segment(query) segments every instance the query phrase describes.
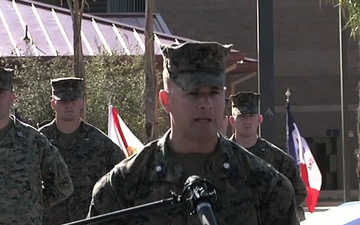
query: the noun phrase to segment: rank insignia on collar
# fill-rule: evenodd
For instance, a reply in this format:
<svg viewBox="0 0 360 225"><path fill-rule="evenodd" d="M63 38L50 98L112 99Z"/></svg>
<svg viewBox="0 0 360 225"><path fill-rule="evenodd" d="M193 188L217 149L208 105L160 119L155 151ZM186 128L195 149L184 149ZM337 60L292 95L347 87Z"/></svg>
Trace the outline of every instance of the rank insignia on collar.
<svg viewBox="0 0 360 225"><path fill-rule="evenodd" d="M226 161L223 165L224 169L229 169L230 168L230 164L227 162Z"/></svg>
<svg viewBox="0 0 360 225"><path fill-rule="evenodd" d="M155 169L157 173L160 173L162 171L162 167L163 166L159 165L158 166L157 165Z"/></svg>

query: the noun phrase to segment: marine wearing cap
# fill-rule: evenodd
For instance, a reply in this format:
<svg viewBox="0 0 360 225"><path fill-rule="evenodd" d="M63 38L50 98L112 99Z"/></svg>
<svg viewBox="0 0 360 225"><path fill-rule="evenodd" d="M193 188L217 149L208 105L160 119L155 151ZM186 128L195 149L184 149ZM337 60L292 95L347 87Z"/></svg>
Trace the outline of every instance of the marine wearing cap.
<svg viewBox="0 0 360 225"><path fill-rule="evenodd" d="M61 101L75 100L83 97L84 95L84 82L83 78L69 77L67 77L63 78L51 79L52 93L52 97L54 100Z"/></svg>
<svg viewBox="0 0 360 225"><path fill-rule="evenodd" d="M14 70L9 68L0 67L0 89L4 91L11 91L13 90L13 86Z"/></svg>
<svg viewBox="0 0 360 225"><path fill-rule="evenodd" d="M232 111L233 115L244 114L258 114L259 112L259 105L260 95L259 93L249 92L238 92L237 94L229 96L232 102Z"/></svg>
<svg viewBox="0 0 360 225"><path fill-rule="evenodd" d="M225 107L224 116L228 116L231 115L231 107L229 103L230 102L230 98L228 97L226 97L225 100Z"/></svg>
<svg viewBox="0 0 360 225"><path fill-rule="evenodd" d="M163 74L164 76L168 76L180 87L185 91L194 90L202 86L211 86L223 89L225 85L225 73L227 58L232 45L222 45L216 42L187 42L183 44L165 46L162 50L164 67Z"/></svg>

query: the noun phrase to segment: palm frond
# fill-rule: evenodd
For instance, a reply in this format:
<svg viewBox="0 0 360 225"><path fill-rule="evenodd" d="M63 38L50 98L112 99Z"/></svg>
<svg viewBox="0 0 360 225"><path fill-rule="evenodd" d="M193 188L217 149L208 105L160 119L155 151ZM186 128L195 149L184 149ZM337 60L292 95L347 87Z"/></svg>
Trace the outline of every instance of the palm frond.
<svg viewBox="0 0 360 225"><path fill-rule="evenodd" d="M326 3L334 4L335 7L341 7L343 16L346 20L346 24L345 27L349 27L351 30L351 36L357 39L360 39L360 0L325 0ZM321 0L320 0L320 6L321 4Z"/></svg>

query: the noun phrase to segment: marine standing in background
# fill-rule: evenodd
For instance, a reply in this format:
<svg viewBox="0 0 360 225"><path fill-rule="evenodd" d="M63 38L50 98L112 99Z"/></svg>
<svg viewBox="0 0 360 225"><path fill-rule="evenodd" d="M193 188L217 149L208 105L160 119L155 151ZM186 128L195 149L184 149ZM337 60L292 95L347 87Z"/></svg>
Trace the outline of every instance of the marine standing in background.
<svg viewBox="0 0 360 225"><path fill-rule="evenodd" d="M50 225L61 224L76 220L82 219L86 217L91 198L92 188L98 179L108 172L119 162L125 158L124 152L101 131L97 128L85 122L79 117L84 105L84 82L82 78L67 77L51 80L52 94L51 106L55 112L55 119L50 123L45 125L39 129L50 141L52 144L58 148L69 168L69 172L74 184L74 193L65 201L57 206L46 209L44 215L44 225Z"/></svg>
<svg viewBox="0 0 360 225"><path fill-rule="evenodd" d="M219 133L219 128L223 120L225 107L225 97L224 88L227 57L230 51L230 46L221 45L215 42L189 42L184 44L167 46L163 49L164 63L163 73L164 89L159 92L160 101L164 110L170 114L171 128L163 137L146 145L142 151L121 162L110 172L97 182L94 188L89 213L90 217L171 197L171 190L180 194L188 177L192 175L197 175L214 183L218 193L218 201L212 206L218 224L235 225L292 225L299 224L295 211L294 192L290 182L272 167ZM182 205L176 205L160 210L156 210L97 224L156 225L182 224L191 225L201 224L197 215L189 215L189 210Z"/></svg>
<svg viewBox="0 0 360 225"><path fill-rule="evenodd" d="M226 97L225 100L225 107L223 120L219 129L220 133L224 136L227 137L227 133L229 121L229 115L228 110L229 112L228 108L229 98Z"/></svg>
<svg viewBox="0 0 360 225"><path fill-rule="evenodd" d="M232 115L230 118L231 125L235 128L235 132L230 139L248 150L260 158L271 164L276 169L287 177L291 182L295 191L295 200L296 200L298 216L301 221L305 219L304 211L300 205L306 198L307 194L306 187L300 175L300 173L295 161L291 156L273 144L258 136L258 129L263 121L263 116L259 114L259 108L260 94L252 92L240 92L235 95L230 96L232 103Z"/></svg>
<svg viewBox="0 0 360 225"><path fill-rule="evenodd" d="M15 116L10 114L10 109L16 98L13 88L14 70L6 68L0 68L0 224L9 225L42 225L43 208L53 206L70 196L73 190L73 186L69 175L67 166L56 148L52 146L45 136L40 133L33 127L16 119Z"/></svg>

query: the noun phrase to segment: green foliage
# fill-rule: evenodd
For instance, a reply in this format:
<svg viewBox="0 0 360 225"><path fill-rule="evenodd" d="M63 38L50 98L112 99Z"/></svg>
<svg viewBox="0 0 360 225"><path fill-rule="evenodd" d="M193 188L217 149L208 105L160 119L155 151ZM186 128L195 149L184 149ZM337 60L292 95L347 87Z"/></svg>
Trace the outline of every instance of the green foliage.
<svg viewBox="0 0 360 225"><path fill-rule="evenodd" d="M131 56L116 54L109 55L104 53L91 57L85 58L86 84L86 101L87 103L86 120L107 133L108 107L110 101L118 110L121 116L125 122L138 138L143 141L145 139L144 130L145 117L144 113L143 92L145 85L143 56ZM40 57L25 57L23 58L6 58L1 61L2 66L8 66L16 69L16 80L15 91L18 97L15 106L20 113L27 122L36 127L38 123L45 121L50 121L54 118L54 114L51 108L50 99L51 92L50 79L61 77L73 76L73 65L72 57L57 57L46 60ZM168 128L168 118L159 105L159 135L162 135Z"/></svg>
<svg viewBox="0 0 360 225"><path fill-rule="evenodd" d="M143 102L143 91L145 84L143 61L142 56L111 55L104 54L86 59L86 66L87 110L87 119L90 123L95 124L104 130L107 129L108 103L111 102L118 111L125 122L140 140L144 140L144 122L145 120Z"/></svg>
<svg viewBox="0 0 360 225"><path fill-rule="evenodd" d="M15 92L17 96L17 100L15 104L15 107L21 114L27 122L36 127L40 122L47 121L53 120L54 114L51 108L50 99L51 92L50 79L63 76L69 76L71 73L71 60L68 58L62 58L58 57L50 60L45 60L39 57L26 57L22 58L8 58L4 59L5 65L16 69L16 75Z"/></svg>
<svg viewBox="0 0 360 225"><path fill-rule="evenodd" d="M360 32L359 28L360 24L360 0L340 0L339 2L341 6L346 17L347 18L348 18L347 26L351 27L351 33L353 37L359 38L360 36Z"/></svg>
<svg viewBox="0 0 360 225"><path fill-rule="evenodd" d="M347 20L346 27L350 27L351 29L351 34L354 38L359 39L360 37L360 0L326 0L326 2L330 2L336 4L336 6L341 6L344 18Z"/></svg>

